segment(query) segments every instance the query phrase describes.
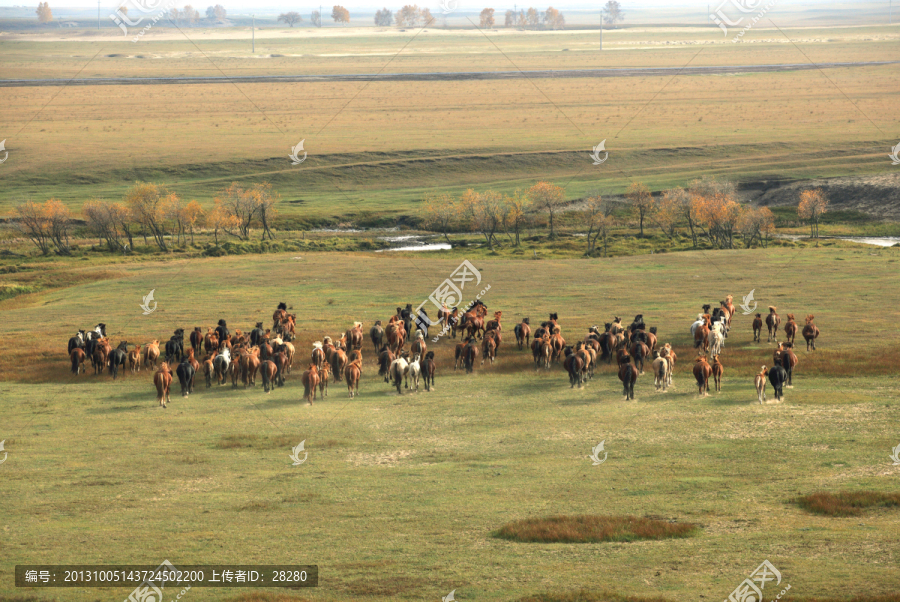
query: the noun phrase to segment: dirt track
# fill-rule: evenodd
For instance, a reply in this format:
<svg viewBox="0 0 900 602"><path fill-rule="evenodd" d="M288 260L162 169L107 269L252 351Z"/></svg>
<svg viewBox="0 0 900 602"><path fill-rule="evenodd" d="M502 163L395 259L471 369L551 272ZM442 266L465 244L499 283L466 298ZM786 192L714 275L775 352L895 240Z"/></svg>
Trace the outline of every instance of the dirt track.
<svg viewBox="0 0 900 602"><path fill-rule="evenodd" d="M190 84L331 82L408 81L454 81L477 80L566 78L647 77L681 75L725 75L796 71L829 68L863 67L896 64L900 61L878 62L756 65L647 68L509 71L455 72L308 75L270 76L232 76L113 78L55 79L18 79L0 80L0 87L18 87L80 85L179 85Z"/></svg>

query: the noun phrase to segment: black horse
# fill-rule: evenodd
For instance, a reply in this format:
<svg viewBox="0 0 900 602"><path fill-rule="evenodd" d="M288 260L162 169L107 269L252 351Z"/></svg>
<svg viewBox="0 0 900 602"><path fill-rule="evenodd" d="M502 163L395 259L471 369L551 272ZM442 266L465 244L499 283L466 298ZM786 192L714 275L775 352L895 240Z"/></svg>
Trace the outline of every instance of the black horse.
<svg viewBox="0 0 900 602"><path fill-rule="evenodd" d="M646 326L644 322L642 313L635 316L634 320L630 326L629 329L632 334L640 330L646 330Z"/></svg>
<svg viewBox="0 0 900 602"><path fill-rule="evenodd" d="M121 365L124 369L127 357L127 342L123 341L119 345L118 347L110 352L108 359L108 364L109 370L112 374L114 380L117 378L118 370Z"/></svg>
<svg viewBox="0 0 900 602"><path fill-rule="evenodd" d="M783 400L784 394L783 389L788 377L787 371L781 366L776 364L768 372L768 378L774 389L776 400Z"/></svg>
<svg viewBox="0 0 900 602"><path fill-rule="evenodd" d="M176 369L176 373L179 379L182 395L184 398L193 392L193 383L195 374L195 370L188 359L184 358Z"/></svg>
<svg viewBox="0 0 900 602"><path fill-rule="evenodd" d="M165 349L166 356L165 360L168 364L174 361L180 361L184 356L183 338L184 330L183 328L179 328L174 333L170 340L166 342Z"/></svg>
<svg viewBox="0 0 900 602"><path fill-rule="evenodd" d="M68 344L68 354L71 356L72 349L79 348L84 349L85 345L86 333L84 330L77 330L78 334L70 338Z"/></svg>

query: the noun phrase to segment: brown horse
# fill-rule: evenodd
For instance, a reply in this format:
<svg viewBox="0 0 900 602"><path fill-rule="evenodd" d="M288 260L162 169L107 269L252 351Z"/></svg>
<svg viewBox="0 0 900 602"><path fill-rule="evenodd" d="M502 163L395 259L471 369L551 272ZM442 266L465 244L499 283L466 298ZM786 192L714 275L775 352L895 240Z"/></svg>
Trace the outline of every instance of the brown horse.
<svg viewBox="0 0 900 602"><path fill-rule="evenodd" d="M730 294L726 296L724 303L722 301L722 307L728 311L728 325L731 326L731 320L735 313L735 306L733 303L733 295Z"/></svg>
<svg viewBox="0 0 900 602"><path fill-rule="evenodd" d="M330 365L333 379L333 382L343 381L343 377L345 368L348 363L347 355L343 349L337 349L332 353Z"/></svg>
<svg viewBox="0 0 900 602"><path fill-rule="evenodd" d="M774 306L769 306L769 313L766 317L765 321L768 329L767 343L771 341L777 337L777 333L781 320L776 312L777 308Z"/></svg>
<svg viewBox="0 0 900 602"><path fill-rule="evenodd" d="M789 343L784 343L783 345L784 349L781 355L781 364L787 373L787 382L786 384L788 388L793 388L792 381L792 373L794 368L798 363L798 358L793 350L793 345Z"/></svg>
<svg viewBox="0 0 900 602"><path fill-rule="evenodd" d="M556 327L557 332L551 335L549 339L552 347L552 353L551 362L559 362L562 358L563 351L566 345L565 339L562 336L558 331L558 327Z"/></svg>
<svg viewBox="0 0 900 602"><path fill-rule="evenodd" d="M425 358L422 362L422 374L423 374L426 391L430 391L435 388L434 381L434 377L436 370L436 365L434 361L434 352L432 351L426 354Z"/></svg>
<svg viewBox="0 0 900 602"><path fill-rule="evenodd" d="M211 386L212 379L215 373L214 363L213 361L218 352L212 351L206 355L203 361L203 370L206 381L207 388L210 388Z"/></svg>
<svg viewBox="0 0 900 602"><path fill-rule="evenodd" d="M282 324L287 318L287 305L283 302L278 304L278 306L272 316L273 323L272 330L277 332L279 328Z"/></svg>
<svg viewBox="0 0 900 602"><path fill-rule="evenodd" d="M157 398L160 406L167 409L167 404L170 400L170 389L173 378L169 367L166 362L162 362L158 370L154 376L153 381L157 391Z"/></svg>
<svg viewBox="0 0 900 602"><path fill-rule="evenodd" d="M660 351L653 351L654 358L652 364L654 379L654 383L657 391L661 389L665 392L668 386L668 359L661 356Z"/></svg>
<svg viewBox="0 0 900 602"><path fill-rule="evenodd" d="M761 332L763 324L763 321L760 313L757 313L754 319L752 324L754 336L754 342L761 342Z"/></svg>
<svg viewBox="0 0 900 602"><path fill-rule="evenodd" d="M427 351L427 346L424 340L424 336L421 330L416 330L416 340L411 344L410 348L410 352L413 356L418 355L423 358Z"/></svg>
<svg viewBox="0 0 900 602"><path fill-rule="evenodd" d="M639 367L639 372L642 376L644 372L644 361L650 357L650 349L646 344L640 341L636 341L631 345L630 352L634 362L635 367Z"/></svg>
<svg viewBox="0 0 900 602"><path fill-rule="evenodd" d="M724 373L724 366L719 362L718 355L714 355L712 359L712 363L710 367L712 372L713 377L715 386L717 392L721 392L721 379Z"/></svg>
<svg viewBox="0 0 900 602"><path fill-rule="evenodd" d="M329 372L330 367L328 363L325 363L319 371L319 387L320 397L324 400L327 396L328 392Z"/></svg>
<svg viewBox="0 0 900 602"><path fill-rule="evenodd" d="M492 366L493 365L497 350L497 340L495 336L493 336L496 331L492 330L488 330L485 335L482 341L482 360L481 364L484 365L485 361L489 360Z"/></svg>
<svg viewBox="0 0 900 602"><path fill-rule="evenodd" d="M638 369L629 362L628 363L619 363L618 376L619 380L623 382L623 393L627 401L628 400L635 400L634 388L638 375Z"/></svg>
<svg viewBox="0 0 900 602"><path fill-rule="evenodd" d="M811 349L816 351L816 340L819 335L819 330L814 323L814 315L810 314L806 316L806 323L803 329L802 333L807 345L807 351Z"/></svg>
<svg viewBox="0 0 900 602"><path fill-rule="evenodd" d="M102 374L103 370L107 363L109 354L112 349L108 338L101 338L96 342L91 360L95 370L95 374Z"/></svg>
<svg viewBox="0 0 900 602"><path fill-rule="evenodd" d="M203 340L204 349L207 354L213 351L218 349L218 337L213 328L208 328Z"/></svg>
<svg viewBox="0 0 900 602"><path fill-rule="evenodd" d="M362 332L363 323L355 320L353 327L345 332L344 339L347 343L349 350L361 349L363 341L363 330Z"/></svg>
<svg viewBox="0 0 900 602"><path fill-rule="evenodd" d="M350 399L359 395L359 383L361 375L361 357L349 363L345 369L345 373Z"/></svg>
<svg viewBox="0 0 900 602"><path fill-rule="evenodd" d="M326 363L326 358L322 343L318 341L313 343L313 349L311 353L311 362L316 365L317 369L321 369L322 365Z"/></svg>
<svg viewBox="0 0 900 602"><path fill-rule="evenodd" d="M378 374L383 377L385 383L389 383L390 367L396 357L387 346L383 346L378 356L379 370Z"/></svg>
<svg viewBox="0 0 900 602"><path fill-rule="evenodd" d="M403 349L406 339L406 331L403 322L398 320L398 321L388 324L388 326L385 330L387 337L389 347L394 355L399 355ZM392 320L397 317L396 316L391 318Z"/></svg>
<svg viewBox="0 0 900 602"><path fill-rule="evenodd" d="M712 369L707 360L705 355L701 355L695 360L695 364L693 368L693 374L698 384L700 396L708 396L709 383L709 379L712 373Z"/></svg>
<svg viewBox="0 0 900 602"><path fill-rule="evenodd" d="M709 314L702 314L703 323L698 325L694 329L694 348L702 348L703 352L707 354L709 347L709 334L711 327L711 318Z"/></svg>
<svg viewBox="0 0 900 602"><path fill-rule="evenodd" d="M446 304L442 304L442 307L438 309L437 314L437 319L438 323L442 325L442 328L448 326L448 321L451 315L451 311L447 308Z"/></svg>
<svg viewBox="0 0 900 602"><path fill-rule="evenodd" d="M796 335L799 331L799 327L796 322L794 314L788 314L784 329L786 336L786 342L793 345L795 340Z"/></svg>
<svg viewBox="0 0 900 602"><path fill-rule="evenodd" d="M190 334L189 338L191 346L196 354L199 354L203 341L203 337L201 327L195 327L193 331Z"/></svg>
<svg viewBox="0 0 900 602"><path fill-rule="evenodd" d="M304 386L304 396L311 406L316 396L316 389L319 384L319 376L318 371L315 365L310 363L307 371L303 372L301 379Z"/></svg>
<svg viewBox="0 0 900 602"><path fill-rule="evenodd" d="M256 376L261 364L259 356L260 354L260 349L257 345L249 349L246 359L246 367L245 371L246 379L244 382L245 385L255 386L255 382Z"/></svg>
<svg viewBox="0 0 900 602"><path fill-rule="evenodd" d="M261 362L259 370L262 378L265 393L269 393L270 391L275 389L278 368L273 361L266 360Z"/></svg>
<svg viewBox="0 0 900 602"><path fill-rule="evenodd" d="M129 368L132 373L136 373L140 371L141 363L141 346L137 345L136 347L128 352L127 357Z"/></svg>
<svg viewBox="0 0 900 602"><path fill-rule="evenodd" d="M81 347L74 347L70 353L71 369L72 373L77 375L81 372L85 372L85 368L84 364L86 360L86 353Z"/></svg>

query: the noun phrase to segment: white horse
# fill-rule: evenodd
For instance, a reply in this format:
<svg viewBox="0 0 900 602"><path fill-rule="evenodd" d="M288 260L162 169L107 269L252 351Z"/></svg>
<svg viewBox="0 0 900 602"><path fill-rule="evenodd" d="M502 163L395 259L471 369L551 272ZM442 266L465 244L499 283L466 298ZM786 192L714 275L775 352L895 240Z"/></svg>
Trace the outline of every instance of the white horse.
<svg viewBox="0 0 900 602"><path fill-rule="evenodd" d="M701 326L705 324L705 321L702 314L697 314L697 320L692 324L690 328L692 340L694 338L696 329Z"/></svg>
<svg viewBox="0 0 900 602"><path fill-rule="evenodd" d="M401 356L392 361L389 372L399 395L401 394L401 383L408 374L408 368L409 364L406 357ZM408 380L405 386L405 388L408 388Z"/></svg>
<svg viewBox="0 0 900 602"><path fill-rule="evenodd" d="M224 384L231 364L231 360L230 349L227 347L223 347L222 351L213 360L217 381L220 384Z"/></svg>
<svg viewBox="0 0 900 602"><path fill-rule="evenodd" d="M406 370L408 379L414 386L414 392L418 392L419 381L421 374L421 368L419 360L420 355L416 354L413 361L409 363Z"/></svg>
<svg viewBox="0 0 900 602"><path fill-rule="evenodd" d="M724 340L724 331L725 327L723 322L716 322L710 331L708 337L710 358L720 354Z"/></svg>

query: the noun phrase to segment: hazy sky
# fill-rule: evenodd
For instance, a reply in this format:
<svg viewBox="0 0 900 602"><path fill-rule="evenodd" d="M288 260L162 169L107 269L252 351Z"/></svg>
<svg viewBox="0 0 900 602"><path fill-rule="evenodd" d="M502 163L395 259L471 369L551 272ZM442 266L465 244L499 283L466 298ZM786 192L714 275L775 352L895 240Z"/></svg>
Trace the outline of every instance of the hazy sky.
<svg viewBox="0 0 900 602"><path fill-rule="evenodd" d="M203 12L206 6L220 3L231 13L263 12L290 9L306 14L319 7L339 3L352 11L372 12L384 6L398 10L403 4L416 3L433 11L439 7L439 0L335 0L330 3L317 0L234 0L176 0L177 7L190 3ZM709 4L713 10L723 2L742 2L746 5L763 7L773 0L730 0L692 1L676 0L670 3L657 0L619 0L623 11L627 14L632 9L644 14L650 10L657 9L668 14L704 14ZM775 0L772 10L787 8L805 10L820 8L841 9L846 10L852 7L879 8L883 4L886 11L889 0L881 2L860 1L852 2L826 2L810 0ZM543 2L562 10L571 9L586 10L603 5L606 0L543 0ZM500 11L513 6L514 0L490 3L485 0L459 0L461 10L476 11L489 4ZM96 10L96 2L81 0L48 0L52 9L61 8ZM37 5L37 0L26 2L22 0L0 0L0 7L30 7ZM119 5L122 1L108 0L99 0L103 11ZM160 0L144 0L154 5ZM142 0L129 0L136 3ZM900 5L900 0L894 3Z"/></svg>

